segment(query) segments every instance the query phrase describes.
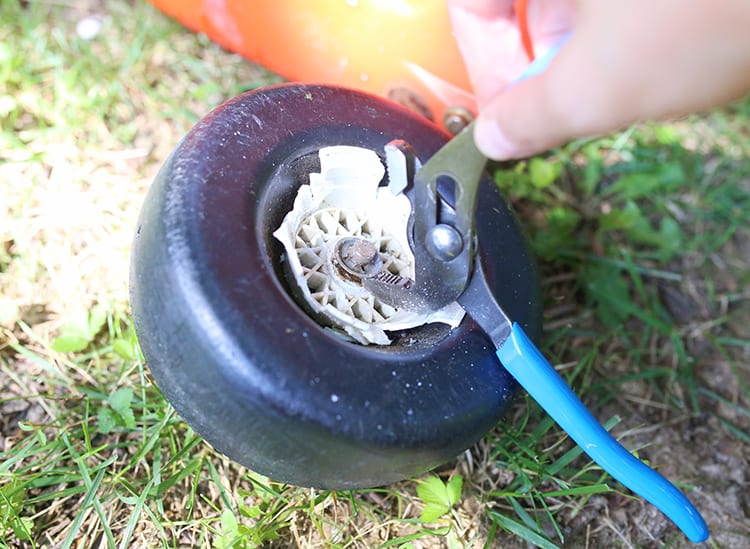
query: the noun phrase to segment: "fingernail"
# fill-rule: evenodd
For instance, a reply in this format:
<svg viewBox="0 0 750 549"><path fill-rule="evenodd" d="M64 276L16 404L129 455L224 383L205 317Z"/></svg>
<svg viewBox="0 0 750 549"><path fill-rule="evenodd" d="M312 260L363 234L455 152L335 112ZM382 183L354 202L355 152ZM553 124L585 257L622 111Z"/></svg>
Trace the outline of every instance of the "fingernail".
<svg viewBox="0 0 750 549"><path fill-rule="evenodd" d="M484 155L495 160L505 160L516 157L518 153L518 149L507 137L494 119L486 117L480 115L476 120L474 137L477 146Z"/></svg>

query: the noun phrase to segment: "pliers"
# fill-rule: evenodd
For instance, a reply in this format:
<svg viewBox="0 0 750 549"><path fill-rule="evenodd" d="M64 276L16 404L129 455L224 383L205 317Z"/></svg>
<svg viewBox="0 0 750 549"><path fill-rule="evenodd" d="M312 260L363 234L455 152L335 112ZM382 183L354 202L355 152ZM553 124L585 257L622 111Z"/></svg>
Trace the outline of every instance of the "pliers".
<svg viewBox="0 0 750 549"><path fill-rule="evenodd" d="M708 538L708 529L701 515L685 496L665 478L635 457L612 437L598 422L518 325L505 313L488 285L481 262L476 260L478 243L473 231L478 189L487 160L475 146L471 124L445 145L422 166L405 142L392 142L386 148L386 155L403 155L410 183L404 191L412 205L411 244L415 259L415 278L407 284L394 285L387 299L396 304L418 310L436 310L456 300L494 343L500 363L578 445L610 475L657 507L679 527L692 542L701 542ZM375 283L375 291L382 293Z"/></svg>

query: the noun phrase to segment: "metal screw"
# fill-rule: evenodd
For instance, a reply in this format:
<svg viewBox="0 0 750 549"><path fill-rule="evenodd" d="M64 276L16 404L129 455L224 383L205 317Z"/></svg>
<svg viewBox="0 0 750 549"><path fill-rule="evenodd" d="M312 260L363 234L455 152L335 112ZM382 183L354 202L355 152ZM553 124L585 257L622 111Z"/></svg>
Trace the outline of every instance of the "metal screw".
<svg viewBox="0 0 750 549"><path fill-rule="evenodd" d="M453 106L446 109L443 116L443 125L451 134L456 135L474 120L474 115L469 110L464 107L458 106Z"/></svg>
<svg viewBox="0 0 750 549"><path fill-rule="evenodd" d="M382 260L376 246L371 242L362 238L350 237L340 240L336 247L336 262L349 274L358 278L374 276L382 270Z"/></svg>
<svg viewBox="0 0 750 549"><path fill-rule="evenodd" d="M436 258L442 261L449 261L457 257L461 252L463 248L463 242L460 233L452 226L445 224L437 224L428 231L426 241L426 246L429 252Z"/></svg>

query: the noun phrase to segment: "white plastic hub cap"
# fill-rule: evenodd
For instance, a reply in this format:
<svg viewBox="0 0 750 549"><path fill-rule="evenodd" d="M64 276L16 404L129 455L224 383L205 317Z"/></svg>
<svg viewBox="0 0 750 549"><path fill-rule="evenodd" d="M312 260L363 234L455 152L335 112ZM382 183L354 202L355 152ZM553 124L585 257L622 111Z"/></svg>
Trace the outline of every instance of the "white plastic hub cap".
<svg viewBox="0 0 750 549"><path fill-rule="evenodd" d="M319 150L321 173L310 173L309 185L301 185L292 208L274 235L284 246L291 273L305 302L322 323L332 328L341 330L359 343L387 345L391 342L385 332L412 328L432 322L442 322L456 328L464 316L464 310L456 303L427 314L399 309L384 303L363 286L354 270L371 268L369 261L376 263L379 271L384 270L401 277L414 279L414 258L407 241L407 225L411 208L408 198L399 192L406 186L406 181L393 181L393 174L407 173L389 165L391 180L388 187L378 187L386 171L379 157L371 150L357 147L337 146ZM341 262L343 248L351 259ZM376 251L380 258L370 256Z"/></svg>

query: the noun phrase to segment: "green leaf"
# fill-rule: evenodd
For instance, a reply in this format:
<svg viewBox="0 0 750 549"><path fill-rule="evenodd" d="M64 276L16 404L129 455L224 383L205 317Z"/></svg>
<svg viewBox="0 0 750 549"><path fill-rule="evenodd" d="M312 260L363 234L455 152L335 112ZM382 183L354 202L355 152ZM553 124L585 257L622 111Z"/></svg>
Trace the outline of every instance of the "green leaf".
<svg viewBox="0 0 750 549"><path fill-rule="evenodd" d="M82 351L88 347L90 341L87 337L79 335L63 335L54 339L52 343L52 349L57 352L64 353L73 353Z"/></svg>
<svg viewBox="0 0 750 549"><path fill-rule="evenodd" d="M223 549L235 546L234 542L239 536L239 527L236 516L234 514L230 509L224 509L220 516L220 522L221 534L216 538L214 547L217 549Z"/></svg>
<svg viewBox="0 0 750 549"><path fill-rule="evenodd" d="M109 397L108 401L113 410L122 418L125 426L130 429L135 428L135 420L131 405L133 398L133 390L130 388L121 388L114 391Z"/></svg>
<svg viewBox="0 0 750 549"><path fill-rule="evenodd" d="M660 221L659 236L661 242L662 248L667 250L680 249L684 240L684 235L681 227L678 222L670 217L665 217Z"/></svg>
<svg viewBox="0 0 750 549"><path fill-rule="evenodd" d="M97 416L97 427L99 432L103 434L107 434L113 431L115 427L119 424L117 415L115 413L110 407L103 407L99 409Z"/></svg>
<svg viewBox="0 0 750 549"><path fill-rule="evenodd" d="M72 312L66 320L66 322L60 329L61 335L77 335L81 337L88 337L89 325L89 319L88 312L84 309L80 309Z"/></svg>
<svg viewBox="0 0 750 549"><path fill-rule="evenodd" d="M463 479L461 475L455 475L446 485L441 479L435 476L431 476L423 480L417 487L417 494L425 505L419 519L425 522L432 522L449 512L453 505L460 501Z"/></svg>
<svg viewBox="0 0 750 549"><path fill-rule="evenodd" d="M424 503L435 503L445 505L449 505L450 501L448 497L446 487L442 480L436 476L430 476L422 481L417 487L417 494Z"/></svg>
<svg viewBox="0 0 750 549"><path fill-rule="evenodd" d="M133 390L130 388L121 388L112 392L107 400L109 406L103 406L99 411L97 415L98 429L101 433L108 433L113 431L115 427L124 427L128 429L134 429L136 426L134 414L131 406L133 398Z"/></svg>
<svg viewBox="0 0 750 549"><path fill-rule="evenodd" d="M603 214L600 219L600 225L599 227L601 231L619 230L632 228L642 218L642 214L638 206L632 201L628 201L623 208L615 208L608 212Z"/></svg>
<svg viewBox="0 0 750 549"><path fill-rule="evenodd" d="M537 188L545 188L551 185L559 176L562 168L561 163L553 160L534 157L529 162L529 171L530 181L533 186Z"/></svg>
<svg viewBox="0 0 750 549"><path fill-rule="evenodd" d="M11 520L16 520L23 507L23 503L26 497L26 485L16 480L12 480L5 484L0 486L0 530L3 524L9 524Z"/></svg>
<svg viewBox="0 0 750 549"><path fill-rule="evenodd" d="M19 429L25 432L36 432L38 439L42 445L46 444L47 438L43 430L40 426L28 423L20 420L17 424Z"/></svg>
<svg viewBox="0 0 750 549"><path fill-rule="evenodd" d="M81 310L73 313L68 321L60 330L60 335L53 340L52 347L56 352L70 353L79 352L85 350L94 339L106 322L107 318L107 310L103 307L98 305L93 307L90 311Z"/></svg>
<svg viewBox="0 0 750 549"><path fill-rule="evenodd" d="M567 208L558 206L550 209L546 217L547 227L536 232L533 239L534 250L544 258L549 260L554 258L567 246L574 240L573 235L581 220L581 216L574 210Z"/></svg>
<svg viewBox="0 0 750 549"><path fill-rule="evenodd" d="M448 481L447 486L447 493L451 506L456 504L460 501L462 489L463 479L462 475L457 474Z"/></svg>
<svg viewBox="0 0 750 549"><path fill-rule="evenodd" d="M424 507L420 516L420 521L427 523L433 522L444 515L450 511L450 506L442 504L434 503L427 503Z"/></svg>
<svg viewBox="0 0 750 549"><path fill-rule="evenodd" d="M231 535L232 537L237 535L238 531L238 523L236 517L232 511L228 509L224 509L220 517L221 529L223 533Z"/></svg>
<svg viewBox="0 0 750 549"><path fill-rule="evenodd" d="M526 168L528 164L524 161L520 161L511 169L499 169L494 172L493 176L498 187L504 194L518 198L526 198L536 203L545 202L545 194L543 190L535 186L531 181L531 177Z"/></svg>
<svg viewBox="0 0 750 549"><path fill-rule="evenodd" d="M115 339L112 344L113 352L122 358L128 360L136 360L136 354L135 347L130 340L119 338L121 339Z"/></svg>
<svg viewBox="0 0 750 549"><path fill-rule="evenodd" d="M643 218L628 232L628 236L637 242L655 247L660 252L659 257L664 261L668 260L681 251L685 238L681 227L675 220L670 217L665 217L661 219L658 230L657 231L647 219Z"/></svg>
<svg viewBox="0 0 750 549"><path fill-rule="evenodd" d="M615 327L622 324L630 314L633 305L631 299L629 285L617 268L609 265L594 265L584 271L583 276L587 283L586 287L587 295L596 304L598 316L604 325L610 327Z"/></svg>
<svg viewBox="0 0 750 549"><path fill-rule="evenodd" d="M664 145L678 145L681 141L680 135L672 125L655 125L653 128L655 138L660 143Z"/></svg>
<svg viewBox="0 0 750 549"><path fill-rule="evenodd" d="M594 143L584 147L582 151L586 159L583 175L580 184L584 192L589 195L593 193L597 188L602 178L603 165L601 152L598 144Z"/></svg>
<svg viewBox="0 0 750 549"><path fill-rule="evenodd" d="M120 388L111 393L108 399L110 405L118 414L122 415L129 408L133 398L133 390L130 388Z"/></svg>
<svg viewBox="0 0 750 549"><path fill-rule="evenodd" d="M123 411L120 415L124 422L126 428L131 429L135 429L136 427L135 417L133 412L131 408L127 408L127 409Z"/></svg>
<svg viewBox="0 0 750 549"><path fill-rule="evenodd" d="M12 530L18 539L22 541L30 541L32 538L32 531L34 526L32 517L16 517L11 523Z"/></svg>
<svg viewBox="0 0 750 549"><path fill-rule="evenodd" d="M645 171L641 171L625 174L606 190L605 196L616 196L620 199L629 200L643 198L672 191L684 184L687 178L683 166L677 162L657 163Z"/></svg>
<svg viewBox="0 0 750 549"><path fill-rule="evenodd" d="M100 305L96 305L89 311L87 326L87 336L89 337L89 341L92 341L105 325L107 320L107 309Z"/></svg>
<svg viewBox="0 0 750 549"><path fill-rule="evenodd" d="M240 513L244 516L252 519L257 518L261 516L263 512L260 505L244 506L244 505L240 507Z"/></svg>

